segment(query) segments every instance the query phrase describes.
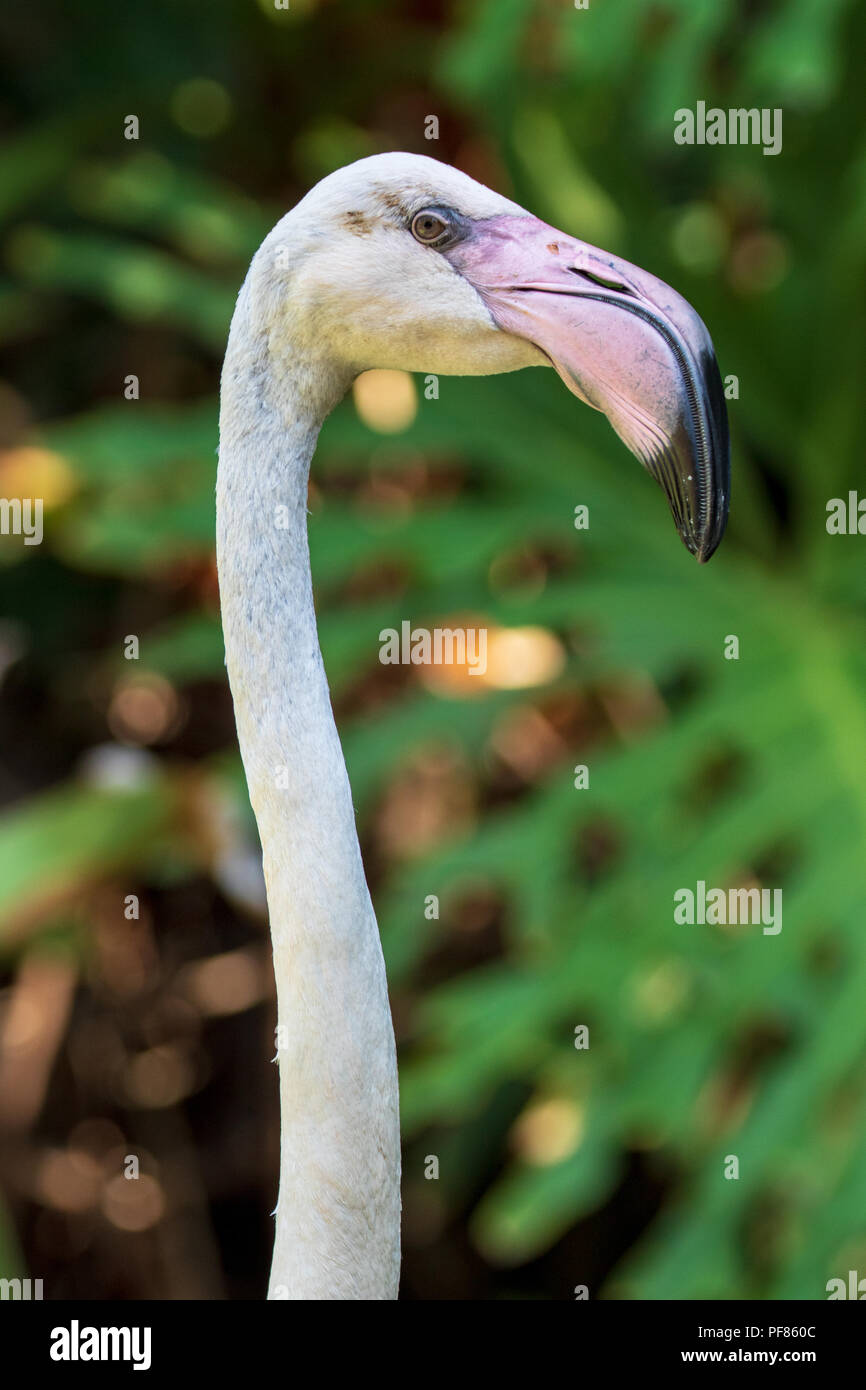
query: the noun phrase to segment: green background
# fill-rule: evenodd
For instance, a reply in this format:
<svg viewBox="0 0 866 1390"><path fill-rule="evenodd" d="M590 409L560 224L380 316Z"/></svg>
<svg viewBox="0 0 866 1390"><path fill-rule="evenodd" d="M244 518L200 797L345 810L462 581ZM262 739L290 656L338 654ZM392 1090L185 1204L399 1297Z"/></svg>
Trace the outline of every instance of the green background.
<svg viewBox="0 0 866 1390"><path fill-rule="evenodd" d="M421 1298L604 1298L824 1298L827 1279L866 1272L866 704L866 539L826 533L826 505L862 479L866 169L862 76L866 12L847 0L589 0L489 0L352 3L158 0L126 7L99 0L77 9L50 3L5 12L0 170L0 495L46 497L45 543L0 538L0 984L0 1274L43 1277L46 1297L260 1297L265 1289L278 1159L267 924L257 900L255 832L244 793L223 666L213 559L217 382L232 303L250 256L268 228L318 177L363 154L402 148L454 162L565 231L627 257L678 287L710 326L724 377L734 374L732 523L716 559L699 569L678 541L663 498L607 427L546 372L442 382L398 433L371 429L348 398L325 426L313 472L310 532L320 631L387 959L400 1056L404 1139L404 1297ZM376 659L382 627L461 613L554 634L566 661L554 679L528 689L444 690ZM783 932L675 924L672 894L697 882L783 889ZM674 111L697 103L783 109L783 151L674 144ZM121 1177L127 1154L140 1158L139 1182ZM126 635L140 636L139 661L123 660ZM127 374L139 375L141 399L122 398ZM590 767L590 788L574 789L574 765ZM590 529L574 530L576 505L589 505ZM139 896L139 920L124 918L126 895ZM132 112L141 138L123 139Z"/></svg>

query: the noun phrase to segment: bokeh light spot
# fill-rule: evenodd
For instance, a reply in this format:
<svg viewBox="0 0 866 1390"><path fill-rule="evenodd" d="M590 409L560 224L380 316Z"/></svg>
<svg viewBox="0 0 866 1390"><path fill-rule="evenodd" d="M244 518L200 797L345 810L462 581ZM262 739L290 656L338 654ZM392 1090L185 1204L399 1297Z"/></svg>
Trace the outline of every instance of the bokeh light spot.
<svg viewBox="0 0 866 1390"><path fill-rule="evenodd" d="M172 93L170 107L172 116L176 123L185 133L201 138L209 138L222 132L230 123L232 112L232 103L229 93L223 85L209 78L193 78L179 84Z"/></svg>
<svg viewBox="0 0 866 1390"><path fill-rule="evenodd" d="M353 399L358 416L369 428L384 434L398 433L408 428L414 421L417 411L417 393L414 381L409 373L397 370L374 369L363 373L355 381L353 387Z"/></svg>
<svg viewBox="0 0 866 1390"><path fill-rule="evenodd" d="M535 1166L547 1166L561 1161L577 1150L583 1137L584 1121L582 1109L573 1101L563 1098L553 1098L529 1106L517 1120L512 1128L511 1137L514 1149L526 1162Z"/></svg>

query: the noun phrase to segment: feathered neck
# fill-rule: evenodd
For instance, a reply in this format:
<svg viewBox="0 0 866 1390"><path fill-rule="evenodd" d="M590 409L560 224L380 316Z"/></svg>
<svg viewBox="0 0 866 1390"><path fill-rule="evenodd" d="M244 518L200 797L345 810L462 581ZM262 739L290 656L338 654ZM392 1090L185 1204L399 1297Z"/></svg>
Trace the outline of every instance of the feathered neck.
<svg viewBox="0 0 866 1390"><path fill-rule="evenodd" d="M277 989L281 1116L281 1171L270 1298L307 1299L395 1298L399 1274L399 1133L395 1050L381 947L360 855L350 788L333 716L316 630L306 525L308 469L322 420L348 384L334 371L293 355L291 344L281 345L277 364L270 335L257 314L253 273L239 295L223 369L217 490L217 553L227 668L234 701L240 748L262 843Z"/></svg>

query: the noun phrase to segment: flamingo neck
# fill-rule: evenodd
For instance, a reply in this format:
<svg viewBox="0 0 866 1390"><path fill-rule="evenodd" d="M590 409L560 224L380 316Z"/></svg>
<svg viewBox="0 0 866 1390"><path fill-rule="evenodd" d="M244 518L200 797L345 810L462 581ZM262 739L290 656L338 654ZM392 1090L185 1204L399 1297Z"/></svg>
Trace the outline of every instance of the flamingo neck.
<svg viewBox="0 0 866 1390"><path fill-rule="evenodd" d="M234 702L240 748L262 845L278 1002L277 1055L280 1075L281 1139L280 1181L269 1299L395 1299L399 1275L400 1152L395 1049L381 945L361 859L347 774L335 724L316 631L306 524L308 470L322 420L348 385L334 373L302 362L275 369L266 329L259 326L249 279L239 296L223 370L217 491L217 554L227 668Z"/></svg>

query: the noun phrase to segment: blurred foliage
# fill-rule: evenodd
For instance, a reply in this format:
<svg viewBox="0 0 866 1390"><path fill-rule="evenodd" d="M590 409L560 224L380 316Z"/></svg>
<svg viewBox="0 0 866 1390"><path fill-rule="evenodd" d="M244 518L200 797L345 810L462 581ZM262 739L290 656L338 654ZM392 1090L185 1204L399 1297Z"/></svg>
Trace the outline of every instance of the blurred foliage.
<svg viewBox="0 0 866 1390"><path fill-rule="evenodd" d="M400 1048L405 1144L406 1296L569 1298L576 1283L609 1298L823 1298L826 1279L866 1265L866 787L866 581L861 538L827 535L825 505L860 482L866 234L866 151L861 72L866 14L849 0L591 2L585 12L562 0L293 1L290 11L238 0L201 6L158 0L122 12L101 0L71 18L57 5L6 15L0 324L1 492L46 497L45 545L0 538L2 791L0 906L6 991L0 1002L0 1121L5 1115L16 1002L34 949L71 941L81 963L75 1003L46 1060L42 1108L4 1137L3 1177L30 1267L56 1292L260 1296L267 1262L275 1112L267 1067L271 990L220 1007L201 984L176 1027L153 1014L198 962L267 960L253 840L225 686L212 557L218 368L234 296L250 254L277 215L329 169L376 149L409 148L454 162L568 231L621 253L678 286L711 326L723 374L733 373L734 490L730 533L710 567L699 571L677 540L663 501L599 417L578 406L550 372L442 383L404 431L377 433L346 400L324 428L314 469L310 538L322 640L384 941ZM555 634L568 660L543 687L445 691L376 661L381 627L462 612ZM783 888L784 930L676 926L672 894L699 881ZM696 103L784 109L784 149L675 146L673 111ZM146 1131L161 1205L118 1217L109 1176L113 1144L134 1145L148 1104L164 1120ZM198 1213L186 1284L156 1272L141 1235ZM82 1146L104 1164L87 1200L44 1164ZM161 1099L141 1099L146 1059L157 1049L194 1059ZM80 1060L109 1037L124 1059L108 1083ZM250 1026L239 1080L219 1028ZM216 1238L226 1283L202 1275ZM254 1251L239 1201L255 1191ZM423 1181L424 1155L440 1155L440 1182ZM141 895L142 922L123 919L127 894ZM243 1110L241 1163L226 1136ZM439 144L424 141L426 114L440 116ZM126 113L139 114L140 140L123 140ZM576 763L590 765L590 789L574 790ZM140 660L123 660L126 635L140 636ZM739 636L740 661L722 659L727 634ZM574 531L576 504L589 505L590 529ZM135 372L142 399L124 400L124 378ZM739 1156L739 1181L723 1178L727 1154ZM427 895L440 896L440 920L424 918ZM590 1026L589 1050L573 1046L578 1025Z"/></svg>

